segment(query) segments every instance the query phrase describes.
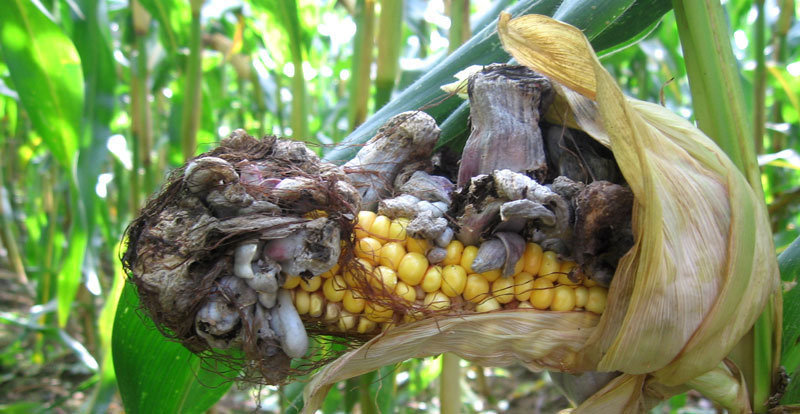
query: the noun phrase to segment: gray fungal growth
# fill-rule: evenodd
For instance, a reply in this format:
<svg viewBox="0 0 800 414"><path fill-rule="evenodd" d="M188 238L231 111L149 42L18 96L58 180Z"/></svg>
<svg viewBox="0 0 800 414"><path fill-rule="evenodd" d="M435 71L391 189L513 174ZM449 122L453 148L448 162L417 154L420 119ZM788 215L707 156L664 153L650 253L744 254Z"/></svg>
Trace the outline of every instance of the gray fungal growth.
<svg viewBox="0 0 800 414"><path fill-rule="evenodd" d="M391 118L349 163L339 166L322 161L302 143L268 136L258 140L237 129L218 146L171 173L165 185L129 226L123 264L137 288L141 303L162 333L196 353L226 361L231 358L218 349L240 349L245 356L234 365L245 381L276 385L325 362L311 345L310 335L339 336L352 345L353 333L342 331L358 317L344 310L342 303L327 301L320 293L282 288L290 277L301 276L306 287L338 264L344 269L354 263L353 236L357 212L370 209L391 219L407 218L406 235L429 242L423 252L431 265L444 263L453 239L478 248L471 270L479 273L499 269L504 277L512 276L530 241L578 263L581 273L608 287L620 259L632 246L631 216L633 197L608 151L583 133L546 124L543 138L539 119L554 97L550 81L522 67L491 64L469 81L472 129L459 164L445 161L446 153L431 154L440 132L433 118L421 111L405 112ZM405 305L392 302L373 288L362 293L381 305L402 311ZM320 306L295 307L292 295L301 295ZM305 371L291 370L293 358L308 364ZM357 337L364 341L377 334L376 328ZM421 287L416 286L418 299L425 297ZM399 324L403 312L393 312Z"/></svg>

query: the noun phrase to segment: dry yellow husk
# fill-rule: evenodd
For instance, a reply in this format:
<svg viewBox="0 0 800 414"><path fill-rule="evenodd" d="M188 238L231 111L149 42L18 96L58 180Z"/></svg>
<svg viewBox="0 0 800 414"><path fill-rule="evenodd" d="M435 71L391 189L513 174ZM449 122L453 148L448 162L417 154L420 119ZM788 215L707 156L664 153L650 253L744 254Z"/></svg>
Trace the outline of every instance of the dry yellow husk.
<svg viewBox="0 0 800 414"><path fill-rule="evenodd" d="M332 383L410 358L429 356L447 351L484 365L500 366L516 362L535 370L546 369L566 372L597 371L620 371L624 373L578 407L575 412L636 412L648 408L661 399L690 387L692 380L712 372L753 324L772 293L777 291L779 280L765 204L721 149L693 125L663 107L625 97L609 73L605 70L580 30L545 16L531 15L513 19L503 13L497 28L504 46L516 60L556 82L558 97L546 117L552 122L560 122L583 130L612 151L635 196L633 215L634 246L621 260L611 283L606 311L600 318L586 313L520 310L429 319L391 329L322 369L305 388L306 411L314 412ZM738 382L735 411L747 409L746 387L739 372L727 376Z"/></svg>

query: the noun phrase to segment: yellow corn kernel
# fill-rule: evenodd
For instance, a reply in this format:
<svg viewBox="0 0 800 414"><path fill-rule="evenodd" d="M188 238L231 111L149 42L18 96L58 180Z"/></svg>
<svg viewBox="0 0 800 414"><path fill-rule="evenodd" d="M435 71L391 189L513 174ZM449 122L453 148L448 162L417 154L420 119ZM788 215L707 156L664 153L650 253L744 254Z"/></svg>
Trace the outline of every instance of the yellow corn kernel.
<svg viewBox="0 0 800 414"><path fill-rule="evenodd" d="M413 303L416 299L417 294L416 293L416 289L401 281L398 281L395 290L395 294L401 298L409 304Z"/></svg>
<svg viewBox="0 0 800 414"><path fill-rule="evenodd" d="M324 321L328 323L333 323L338 321L341 311L341 303L329 302L326 305L324 315Z"/></svg>
<svg viewBox="0 0 800 414"><path fill-rule="evenodd" d="M382 246L379 252L379 263L380 265L389 267L393 269L398 269L401 260L406 255L406 251L402 244L398 242L388 242Z"/></svg>
<svg viewBox="0 0 800 414"><path fill-rule="evenodd" d="M427 293L434 292L441 288L442 280L442 268L437 265L428 267L421 282L421 286L423 290Z"/></svg>
<svg viewBox="0 0 800 414"><path fill-rule="evenodd" d="M285 281L282 287L285 289L293 289L299 285L301 280L303 280L298 276L288 276Z"/></svg>
<svg viewBox="0 0 800 414"><path fill-rule="evenodd" d="M534 308L542 310L549 308L553 300L554 293L553 290L554 285L551 280L544 278L538 278L534 280L533 288L534 290L531 296L530 301Z"/></svg>
<svg viewBox="0 0 800 414"><path fill-rule="evenodd" d="M539 271L539 277L543 277L553 282L557 280L560 268L560 264L557 258L557 254L552 251L546 251L543 253L542 262Z"/></svg>
<svg viewBox="0 0 800 414"><path fill-rule="evenodd" d="M602 287L594 286L589 289L587 302L584 307L589 311L598 314L602 314L606 306L607 298L607 289Z"/></svg>
<svg viewBox="0 0 800 414"><path fill-rule="evenodd" d="M313 292L317 290L321 287L323 278L317 277L313 277L308 279L301 279L300 284L299 284L302 289L308 292Z"/></svg>
<svg viewBox="0 0 800 414"><path fill-rule="evenodd" d="M583 307L587 304L588 300L588 295L589 289L584 286L574 286L575 295L576 299L575 304L576 307Z"/></svg>
<svg viewBox="0 0 800 414"><path fill-rule="evenodd" d="M501 269L495 269L480 273L480 274L490 282L494 282L496 280L501 277L502 273Z"/></svg>
<svg viewBox="0 0 800 414"><path fill-rule="evenodd" d="M478 246L467 246L463 248L461 256L460 264L465 270L469 274L474 273L471 266L473 262L477 255L478 250Z"/></svg>
<svg viewBox="0 0 800 414"><path fill-rule="evenodd" d="M351 330L355 327L358 320L358 316L345 310L341 310L339 318L337 325L342 332L346 332Z"/></svg>
<svg viewBox="0 0 800 414"><path fill-rule="evenodd" d="M335 275L338 274L339 268L340 270L340 266L337 262L332 268L320 275L322 278L326 279L330 278Z"/></svg>
<svg viewBox="0 0 800 414"><path fill-rule="evenodd" d="M370 275L369 281L372 286L380 291L394 292L396 286L398 281L397 274L392 268L384 266L378 266Z"/></svg>
<svg viewBox="0 0 800 414"><path fill-rule="evenodd" d="M373 266L367 261L358 257L353 263L345 268L343 276L348 286L354 287L358 285L360 280L362 280L373 271Z"/></svg>
<svg viewBox="0 0 800 414"><path fill-rule="evenodd" d="M482 276L478 274L471 274L467 276L466 285L464 289L463 296L465 300L475 303L480 303L489 297L489 282Z"/></svg>
<svg viewBox="0 0 800 414"><path fill-rule="evenodd" d="M502 277L492 282L492 295L499 303L504 304L511 302L514 298L514 279L509 277Z"/></svg>
<svg viewBox="0 0 800 414"><path fill-rule="evenodd" d="M445 258L442 263L443 266L450 265L455 265L460 263L462 254L464 247L460 241L456 240L452 240L446 248L446 254Z"/></svg>
<svg viewBox="0 0 800 414"><path fill-rule="evenodd" d="M554 288L553 291L554 297L549 309L555 311L570 311L574 309L576 300L576 296L573 287L562 285Z"/></svg>
<svg viewBox="0 0 800 414"><path fill-rule="evenodd" d="M569 275L570 271L571 271L577 267L577 263L570 261L566 261L561 264L557 281L561 285L575 286L579 284L569 279Z"/></svg>
<svg viewBox="0 0 800 414"><path fill-rule="evenodd" d="M359 211L357 219L357 223L354 230L356 237L360 239L369 236L369 231L374 221L377 216L377 214L371 211Z"/></svg>
<svg viewBox="0 0 800 414"><path fill-rule="evenodd" d="M406 283L412 286L418 285L422 280L428 267L428 261L426 257L419 253L412 252L410 253L406 253L400 261L397 271L399 278Z"/></svg>
<svg viewBox="0 0 800 414"><path fill-rule="evenodd" d="M310 293L309 300L309 310L308 312L309 316L316 318L321 316L323 312L325 302L322 294L318 292Z"/></svg>
<svg viewBox="0 0 800 414"><path fill-rule="evenodd" d="M450 297L454 297L462 294L466 285L467 274L463 267L455 264L451 264L444 267L442 271L442 280L441 291L446 295Z"/></svg>
<svg viewBox="0 0 800 414"><path fill-rule="evenodd" d="M378 215L375 219L370 227L370 236L377 239L382 243L388 240L391 223L391 220L387 217L382 215Z"/></svg>
<svg viewBox="0 0 800 414"><path fill-rule="evenodd" d="M413 252L425 255L430 247L429 242L425 239L418 239L409 237L406 241L406 248L408 252Z"/></svg>
<svg viewBox="0 0 800 414"><path fill-rule="evenodd" d="M514 294L516 299L520 301L525 301L529 300L531 295L533 291L533 286L534 278L532 274L525 272L520 272L515 275L513 279L514 281Z"/></svg>
<svg viewBox="0 0 800 414"><path fill-rule="evenodd" d="M589 288L596 286L597 286L597 282L592 279L588 277L585 277L583 281L583 285Z"/></svg>
<svg viewBox="0 0 800 414"><path fill-rule="evenodd" d="M406 231L406 227L409 222L409 218L397 218L391 221L388 235L389 239L400 243L401 244L405 244L407 238Z"/></svg>
<svg viewBox="0 0 800 414"><path fill-rule="evenodd" d="M310 296L308 292L303 290L295 290L294 304L298 314L303 315L309 313L310 303Z"/></svg>
<svg viewBox="0 0 800 414"><path fill-rule="evenodd" d="M391 321L393 314L393 310L382 305L377 303L367 302L364 311L364 315L369 319L377 323L386 322Z"/></svg>
<svg viewBox="0 0 800 414"><path fill-rule="evenodd" d="M351 313L356 314L362 312L365 306L365 300L360 294L355 292L352 290L347 290L345 294L342 302L344 309Z"/></svg>
<svg viewBox="0 0 800 414"><path fill-rule="evenodd" d="M451 301L449 297L440 291L431 292L426 295L423 302L424 306L429 310L434 311L441 311L449 309L451 304Z"/></svg>
<svg viewBox="0 0 800 414"><path fill-rule="evenodd" d="M528 301L521 301L520 303L519 301L517 308L520 309L533 309L533 308L532 304Z"/></svg>
<svg viewBox="0 0 800 414"><path fill-rule="evenodd" d="M500 302L496 298L490 297L480 303L476 307L476 311L481 313L486 312L497 310L502 308Z"/></svg>
<svg viewBox="0 0 800 414"><path fill-rule="evenodd" d="M366 237L357 241L355 245L355 253L357 257L367 260L370 264L375 265L379 262L379 252L382 246L380 241L371 237Z"/></svg>
<svg viewBox="0 0 800 414"><path fill-rule="evenodd" d="M344 297L347 287L346 283L343 276L339 275L335 275L333 278L327 279L323 285L323 293L328 301L335 302L340 302Z"/></svg>
<svg viewBox="0 0 800 414"><path fill-rule="evenodd" d="M524 271L533 275L537 275L539 271L542 262L542 258L543 252L541 246L536 243L526 243L526 249L523 256L524 266L523 271Z"/></svg>
<svg viewBox="0 0 800 414"><path fill-rule="evenodd" d="M377 326L378 325L374 322L366 318L360 318L358 324L357 328L357 332L362 334L373 331Z"/></svg>

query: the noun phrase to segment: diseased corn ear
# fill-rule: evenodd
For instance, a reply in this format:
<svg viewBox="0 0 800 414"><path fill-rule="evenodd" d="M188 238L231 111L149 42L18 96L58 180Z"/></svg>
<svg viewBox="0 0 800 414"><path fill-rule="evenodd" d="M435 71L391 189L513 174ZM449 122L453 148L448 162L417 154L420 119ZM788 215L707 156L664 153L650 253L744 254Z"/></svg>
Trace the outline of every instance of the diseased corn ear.
<svg viewBox="0 0 800 414"><path fill-rule="evenodd" d="M588 41L578 29L545 16L531 15L513 19L505 13L499 20L498 31L505 48L521 63L547 76L557 84L558 102L567 103L571 117L586 132L610 148L635 196L633 223L635 246L621 259L610 288L607 307L583 354L589 364L602 371L618 370L630 374L651 373L662 384L674 387L713 369L751 327L771 294L778 288L778 277L769 224L763 202L723 151L693 125L660 106L625 97L610 75L599 62ZM623 377L618 381L620 386L636 381L635 377Z"/></svg>

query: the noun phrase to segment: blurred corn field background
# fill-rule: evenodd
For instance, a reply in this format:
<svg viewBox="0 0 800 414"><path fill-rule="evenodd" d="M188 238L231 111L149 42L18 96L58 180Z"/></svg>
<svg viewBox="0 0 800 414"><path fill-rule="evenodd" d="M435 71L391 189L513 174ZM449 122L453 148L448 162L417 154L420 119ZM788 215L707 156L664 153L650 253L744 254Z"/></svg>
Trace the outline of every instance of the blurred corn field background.
<svg viewBox="0 0 800 414"><path fill-rule="evenodd" d="M0 5L0 284L0 412L294 412L301 408L303 383L256 389L231 385L203 368L198 359L176 344L167 342L136 310L136 297L125 285L119 258L123 231L150 194L156 191L170 169L209 149L237 127L255 135L274 134L308 142L320 154L332 159L347 158L348 149L332 150L342 139L362 140L398 109L430 109L440 123L466 118L465 103L442 100L436 91L467 63L508 62L509 56L496 46L491 50L480 41L501 10L532 5L552 14L571 6L573 21L588 20L613 4L630 6L634 1L388 0L4 0ZM784 336L781 362L791 378L800 364L800 290L794 289L800 269L800 29L795 0L723 0L726 20L720 27L731 45L742 90L747 141L755 150L784 284ZM568 405L544 374L527 372L523 367L489 368L459 360L455 376L443 375L441 358L410 360L342 383L327 396L324 412L429 412L441 409L440 387L460 396L457 412L553 412ZM660 103L690 120L727 103L711 93L698 100L697 86L690 87L679 28L686 24L684 1L651 1L652 20L626 21L627 32L604 22L587 23L586 31L607 68L631 97ZM691 391L660 404L653 412L716 412L713 404ZM112 342L118 340L142 352L142 360L111 358ZM422 78L433 91L402 102L391 99ZM442 144L459 148L469 131L443 127ZM790 384L781 404L800 404L800 381ZM114 324L125 326L128 337L111 339ZM756 341L772 334L755 329Z"/></svg>

